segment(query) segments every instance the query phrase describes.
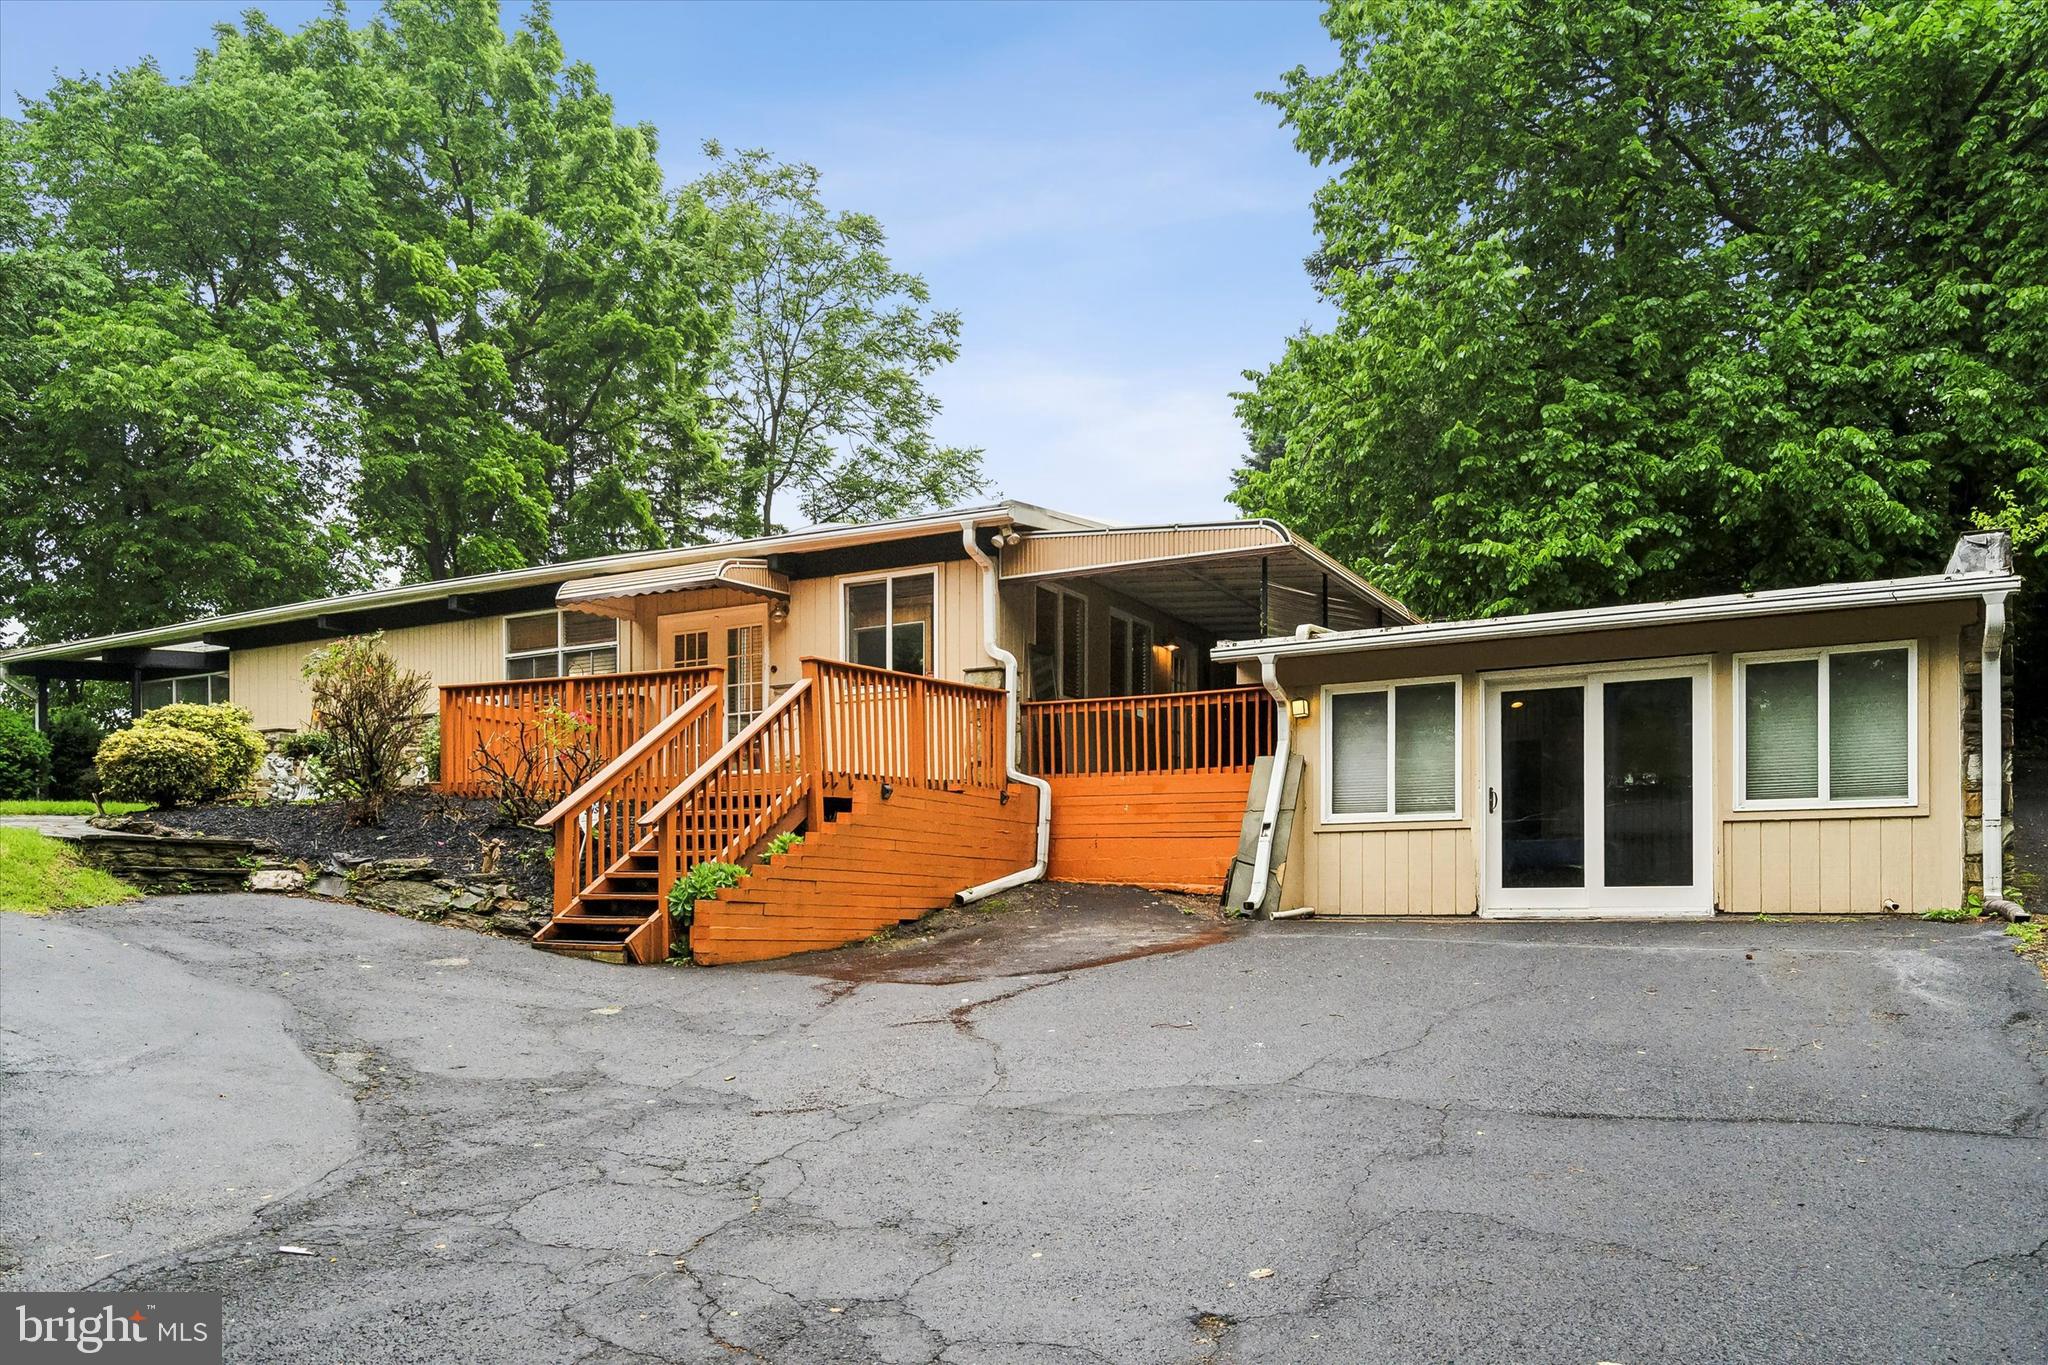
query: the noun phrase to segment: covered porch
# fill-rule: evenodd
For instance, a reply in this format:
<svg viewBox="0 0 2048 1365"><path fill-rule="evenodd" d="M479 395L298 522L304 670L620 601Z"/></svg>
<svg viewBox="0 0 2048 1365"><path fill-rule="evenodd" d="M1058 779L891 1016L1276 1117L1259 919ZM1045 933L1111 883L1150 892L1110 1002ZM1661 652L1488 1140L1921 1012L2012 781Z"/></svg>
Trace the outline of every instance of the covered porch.
<svg viewBox="0 0 2048 1365"><path fill-rule="evenodd" d="M1208 660L1219 643L1322 629L1352 629L1414 620L1406 608L1274 522L1036 533L1002 549L1002 581L1017 616L1029 623L1020 729L1021 766L1051 787L1050 875L1052 879L1221 893L1244 832L1264 802L1253 788L1254 769L1274 751L1279 721L1276 700Z"/></svg>

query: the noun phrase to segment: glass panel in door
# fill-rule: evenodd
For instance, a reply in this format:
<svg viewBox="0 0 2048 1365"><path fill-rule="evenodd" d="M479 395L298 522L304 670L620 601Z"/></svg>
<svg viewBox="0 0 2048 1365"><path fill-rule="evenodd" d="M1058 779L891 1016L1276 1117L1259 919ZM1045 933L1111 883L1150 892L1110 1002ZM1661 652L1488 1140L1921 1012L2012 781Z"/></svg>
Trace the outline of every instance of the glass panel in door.
<svg viewBox="0 0 2048 1365"><path fill-rule="evenodd" d="M1577 685L1504 691L1499 694L1500 760L1499 820L1501 856L1500 885L1507 888L1574 888L1586 886L1585 688Z"/></svg>
<svg viewBox="0 0 2048 1365"><path fill-rule="evenodd" d="M763 708L763 686L765 674L765 626L758 624L729 628L726 632L726 670L728 733L733 735L758 716Z"/></svg>
<svg viewBox="0 0 2048 1365"><path fill-rule="evenodd" d="M1693 678L1677 677L1602 683L1603 739L1603 826L1604 884L1610 887L1690 887L1695 877Z"/></svg>

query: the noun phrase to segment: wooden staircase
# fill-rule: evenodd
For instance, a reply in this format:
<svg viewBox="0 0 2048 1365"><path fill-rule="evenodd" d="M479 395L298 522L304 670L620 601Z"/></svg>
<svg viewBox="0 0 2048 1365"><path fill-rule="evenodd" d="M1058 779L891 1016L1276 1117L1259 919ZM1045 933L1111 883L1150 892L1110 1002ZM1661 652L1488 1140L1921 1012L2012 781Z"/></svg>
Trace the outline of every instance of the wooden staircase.
<svg viewBox="0 0 2048 1365"><path fill-rule="evenodd" d="M666 898L677 880L698 864L723 861L749 869L747 881L698 902L689 941L694 958L705 963L746 961L850 943L949 903L958 892L1027 866L1035 856L1037 790L1008 784L1002 758L1006 697L1001 691L806 658L802 678L729 741L723 741L719 687L708 686L540 820L556 830L556 913L534 938L539 948L615 962L655 963L669 957L673 930ZM765 843L783 831L802 831L805 841L766 865L756 856Z"/></svg>

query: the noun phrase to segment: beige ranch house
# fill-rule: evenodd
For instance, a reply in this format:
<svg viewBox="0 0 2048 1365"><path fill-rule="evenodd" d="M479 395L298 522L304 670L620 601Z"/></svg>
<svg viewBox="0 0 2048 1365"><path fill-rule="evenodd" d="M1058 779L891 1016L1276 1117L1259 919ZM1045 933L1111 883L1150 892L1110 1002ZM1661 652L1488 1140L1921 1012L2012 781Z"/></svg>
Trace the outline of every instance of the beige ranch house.
<svg viewBox="0 0 2048 1365"><path fill-rule="evenodd" d="M7 673L36 680L40 717L54 681L123 680L138 711L175 701L235 701L271 732L309 724L306 657L332 638L371 632L439 689L444 789L483 792L489 763L551 707L591 719L600 769L543 818L557 835L555 916L538 945L618 960L657 961L671 944L666 890L699 861L749 863L780 832L803 833L803 845L699 907L686 933L699 961L739 961L853 941L885 925L1038 876L1209 892L1257 914L1569 916L1912 912L1999 893L2002 825L2005 736L1998 722L2005 598L2017 585L2002 537L1969 537L1944 575L1485 621L1426 622L1277 522L1116 527L1026 504L1005 504L396 587L0 654Z"/></svg>

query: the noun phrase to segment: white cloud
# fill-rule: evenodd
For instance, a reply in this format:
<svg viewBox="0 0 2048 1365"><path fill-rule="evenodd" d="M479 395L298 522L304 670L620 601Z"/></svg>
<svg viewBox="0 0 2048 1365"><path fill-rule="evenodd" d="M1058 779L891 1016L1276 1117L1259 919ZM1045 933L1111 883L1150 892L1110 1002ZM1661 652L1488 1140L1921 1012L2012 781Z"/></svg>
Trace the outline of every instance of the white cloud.
<svg viewBox="0 0 2048 1365"><path fill-rule="evenodd" d="M1085 371L1039 355L968 355L934 384L946 407L937 429L944 439L987 447L987 470L1004 495L1100 519L1131 523L1214 520L1236 515L1225 500L1230 475L1246 446L1228 395L1240 382L1235 374L1197 369L1132 372Z"/></svg>

